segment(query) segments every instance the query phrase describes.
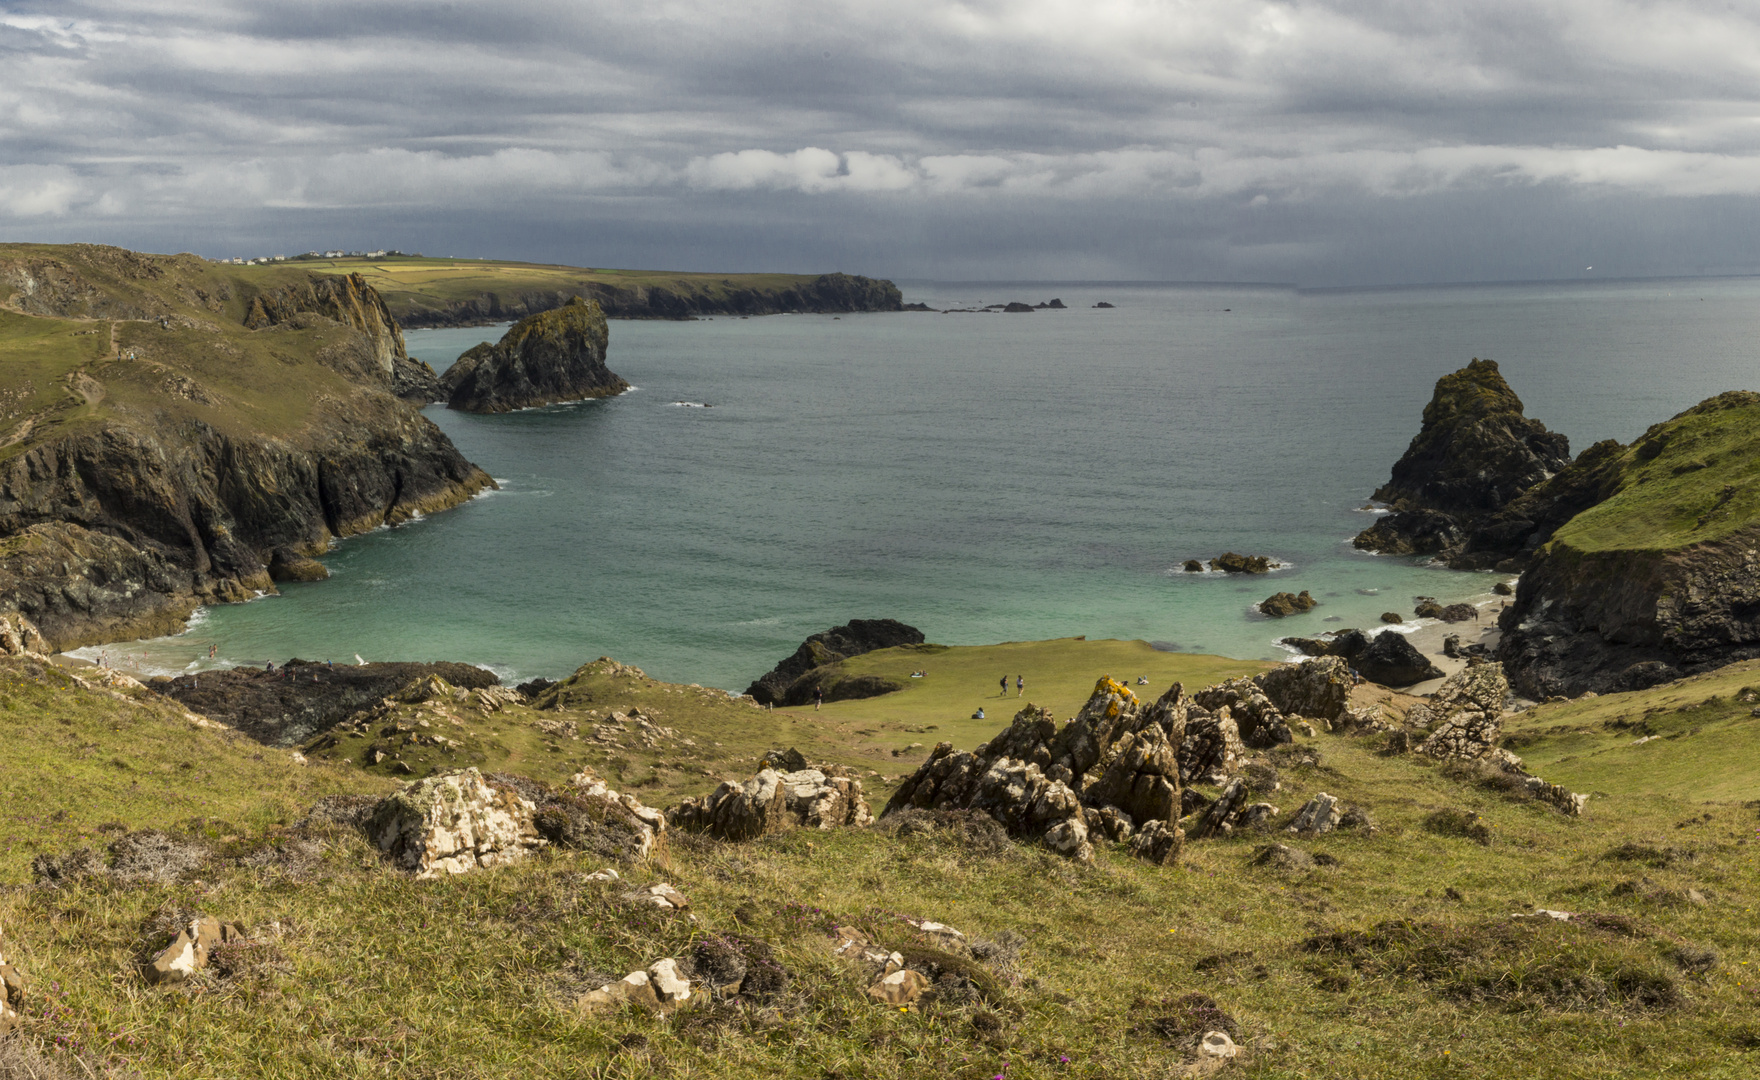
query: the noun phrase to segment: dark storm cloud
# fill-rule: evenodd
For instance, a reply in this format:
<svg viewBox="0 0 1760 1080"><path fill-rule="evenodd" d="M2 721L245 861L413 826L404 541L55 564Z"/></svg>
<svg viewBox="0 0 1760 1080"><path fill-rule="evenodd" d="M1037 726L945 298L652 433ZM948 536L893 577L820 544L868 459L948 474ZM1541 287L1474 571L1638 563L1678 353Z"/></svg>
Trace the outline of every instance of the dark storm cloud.
<svg viewBox="0 0 1760 1080"><path fill-rule="evenodd" d="M1724 3L1484 2L1241 3L1236 0L773 2L236 3L154 0L0 3L0 234L10 238L90 238L224 254L375 244L610 264L844 269L922 275L1274 278L1326 282L1569 275L1592 263L1630 274L1753 268L1756 235L1747 205L1760 188L1760 20Z"/></svg>

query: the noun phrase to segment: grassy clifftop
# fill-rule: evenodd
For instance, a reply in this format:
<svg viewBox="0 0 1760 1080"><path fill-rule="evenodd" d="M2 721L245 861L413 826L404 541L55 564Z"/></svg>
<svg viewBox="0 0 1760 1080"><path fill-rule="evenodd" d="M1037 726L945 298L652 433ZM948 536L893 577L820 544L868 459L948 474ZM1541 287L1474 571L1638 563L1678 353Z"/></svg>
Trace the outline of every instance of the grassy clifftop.
<svg viewBox="0 0 1760 1080"><path fill-rule="evenodd" d="M622 871L635 884L668 881L690 897L692 920L634 907L586 875L604 864L578 852L549 851L507 868L421 883L387 869L355 833L293 830L302 801L339 790L383 793L393 782L359 766L262 754L153 701L129 702L8 667L0 684L0 717L30 738L0 741L12 849L0 864L3 949L39 990L25 1033L37 1046L70 1046L145 1076L538 1076L1100 1078L1185 1076L1204 1030L1228 1029L1246 1052L1223 1077L1749 1077L1760 1042L1753 968L1760 960L1753 799L1760 796L1760 756L1747 752L1760 723L1735 707L1753 673L1736 669L1662 689L1539 708L1510 722L1528 762L1595 792L1584 817L1573 819L1368 739L1320 734L1275 757L1279 788L1256 794L1289 811L1320 790L1371 812L1379 830L1309 839L1249 832L1190 844L1180 867L1151 867L1104 843L1092 868L970 829L796 831L741 845L676 835L663 855ZM814 710L769 711L596 663L562 685L560 709L506 710L471 720L526 757L502 764L556 775L602 753L584 725L578 738L539 725L637 707L673 733L649 744L627 731L618 786L653 806L711 787L714 773L749 774L756 753L782 744L893 774L915 767L911 741L988 739L1011 711L993 696L985 724L965 719L1004 670L1025 669L1030 699L1072 705L1099 673L1206 681L1221 661L1148 652L1140 643L1056 642L873 656L874 666L929 670L908 692ZM702 1003L665 1018L638 1010L580 1013L572 1001L597 979L735 939L769 944L788 982L770 997ZM831 952L830 925L858 925L890 949L926 948L904 917L943 921L984 944L971 989L902 1009L869 1001L862 972ZM207 844L208 861L173 881L25 887L28 859L144 826ZM183 909L246 923L264 944L180 989L147 988L135 967L155 928ZM1321 858L1307 870L1256 864L1256 852L1275 839ZM1511 917L1540 907L1584 914L1571 922ZM1632 749L1636 720L1663 736Z"/></svg>
<svg viewBox="0 0 1760 1080"><path fill-rule="evenodd" d="M677 318L700 314L764 314L792 310L817 311L897 310L902 300L891 282L841 274L817 275L774 273L708 273L590 268L493 260L428 258L400 256L375 260L339 259L238 268L270 275L285 273L289 265L337 274L358 273L385 298L394 315L404 326L473 325L515 319L560 306L573 296L598 300L608 316L616 318Z"/></svg>
<svg viewBox="0 0 1760 1080"><path fill-rule="evenodd" d="M1611 493L1597 504L1574 517L1554 534L1553 542L1584 552L1615 551L1670 551L1689 545L1717 542L1760 522L1760 401L1760 393L1732 391L1710 399L1665 422L1654 426L1617 457L1599 466L1599 487Z"/></svg>

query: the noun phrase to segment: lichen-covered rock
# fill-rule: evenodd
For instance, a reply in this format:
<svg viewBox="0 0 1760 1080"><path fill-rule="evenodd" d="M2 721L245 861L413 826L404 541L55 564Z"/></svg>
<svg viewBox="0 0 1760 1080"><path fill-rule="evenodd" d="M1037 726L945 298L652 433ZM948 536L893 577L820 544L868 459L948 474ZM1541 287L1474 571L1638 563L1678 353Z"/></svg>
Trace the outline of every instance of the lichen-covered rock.
<svg viewBox="0 0 1760 1080"><path fill-rule="evenodd" d="M1580 816L1588 799L1588 795L1572 793L1560 785L1547 782L1537 776L1528 776L1524 782L1533 797L1552 806L1569 816Z"/></svg>
<svg viewBox="0 0 1760 1080"><path fill-rule="evenodd" d="M377 847L398 865L423 879L496 866L515 860L548 843L535 829L535 804L509 789L492 787L475 767L416 781L379 803L369 823L367 832Z"/></svg>
<svg viewBox="0 0 1760 1080"><path fill-rule="evenodd" d="M1507 701L1509 687L1500 664L1487 663L1469 666L1448 679L1425 704L1413 708L1407 719L1416 726L1431 728L1431 735L1417 748L1420 753L1439 759L1484 759L1494 753L1500 732L1500 717Z"/></svg>
<svg viewBox="0 0 1760 1080"><path fill-rule="evenodd" d="M1248 787L1241 777L1231 779L1217 800L1207 809L1189 834L1192 840L1198 840L1227 835L1233 830L1236 815L1243 807L1248 796Z"/></svg>
<svg viewBox="0 0 1760 1080"><path fill-rule="evenodd" d="M8 962L4 952L0 950L0 1036L16 1031L22 1026L18 1010L25 1004L26 985L23 977L14 965Z"/></svg>
<svg viewBox="0 0 1760 1080"><path fill-rule="evenodd" d="M487 778L496 784L509 787L536 805L533 824L548 842L564 848L576 849L628 863L651 857L665 842L667 816L658 809L646 806L629 794L620 794L588 769L575 774L566 788L555 788L521 777L497 774Z"/></svg>
<svg viewBox="0 0 1760 1080"><path fill-rule="evenodd" d="M1138 827L1156 820L1170 825L1178 819L1181 802L1179 784L1179 762L1176 748L1168 743L1166 734L1159 724L1149 723L1137 732L1125 735L1120 741L1118 751L1099 780L1085 790L1083 795L1091 805L1116 807L1125 812Z"/></svg>
<svg viewBox="0 0 1760 1080"><path fill-rule="evenodd" d="M0 613L0 655L46 654L53 651L34 624L23 616L15 613L10 614Z"/></svg>
<svg viewBox="0 0 1760 1080"><path fill-rule="evenodd" d="M1321 791L1299 809L1285 831L1309 835L1320 835L1332 831L1340 820L1339 799Z"/></svg>
<svg viewBox="0 0 1760 1080"><path fill-rule="evenodd" d="M1184 832L1178 825L1173 825L1157 820L1147 824L1130 839L1130 848L1132 855L1157 865L1175 865L1183 848Z"/></svg>
<svg viewBox="0 0 1760 1080"><path fill-rule="evenodd" d="M744 782L725 781L706 797L685 799L667 815L675 827L708 832L720 840L741 841L795 827L825 830L840 827L866 827L874 820L859 780L811 768L784 773L766 769Z"/></svg>
<svg viewBox="0 0 1760 1080"><path fill-rule="evenodd" d="M1307 661L1282 665L1252 679L1282 714L1319 718L1329 722L1337 720L1348 706L1350 692L1354 684L1348 661L1336 656L1321 656Z"/></svg>
<svg viewBox="0 0 1760 1080"><path fill-rule="evenodd" d="M1180 778L1182 784L1202 783L1223 784L1238 770L1247 752L1240 738L1235 721L1226 707L1218 713L1212 713L1195 704L1186 711L1184 735L1180 750Z"/></svg>
<svg viewBox="0 0 1760 1080"><path fill-rule="evenodd" d="M1037 764L1008 757L987 758L974 752L955 752L950 742L938 744L923 765L896 790L882 816L912 808L941 810L964 809L980 810L998 821L1012 836L1042 838L1051 849L1082 861L1092 860L1085 810L1078 794L1063 781L1048 779Z"/></svg>
<svg viewBox="0 0 1760 1080"><path fill-rule="evenodd" d="M1263 749L1293 741L1294 737L1282 713L1254 680L1246 678L1236 678L1198 691L1193 700L1206 709L1218 713L1226 709L1233 720L1242 743L1248 748Z"/></svg>

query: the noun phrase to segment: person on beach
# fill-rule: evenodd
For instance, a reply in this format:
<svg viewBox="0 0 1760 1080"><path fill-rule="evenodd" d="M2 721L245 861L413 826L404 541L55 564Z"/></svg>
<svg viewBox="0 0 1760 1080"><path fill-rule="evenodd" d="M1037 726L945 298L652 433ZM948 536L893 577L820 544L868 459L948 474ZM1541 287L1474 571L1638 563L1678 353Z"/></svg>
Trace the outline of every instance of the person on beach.
<svg viewBox="0 0 1760 1080"><path fill-rule="evenodd" d="M1017 675L1016 680L1017 698L1024 694L1024 676Z"/></svg>

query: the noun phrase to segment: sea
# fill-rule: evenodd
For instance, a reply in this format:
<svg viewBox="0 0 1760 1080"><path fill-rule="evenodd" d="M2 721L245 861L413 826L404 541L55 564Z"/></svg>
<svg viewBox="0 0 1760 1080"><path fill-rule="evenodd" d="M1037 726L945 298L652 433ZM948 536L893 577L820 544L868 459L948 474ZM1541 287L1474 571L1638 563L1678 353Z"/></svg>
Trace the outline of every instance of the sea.
<svg viewBox="0 0 1760 1080"><path fill-rule="evenodd" d="M456 509L339 542L324 558L330 581L282 586L279 596L200 610L183 635L79 651L152 674L289 659L460 660L488 666L508 681L561 676L604 654L663 679L740 691L812 634L855 618L898 618L945 645L1078 636L1147 640L1166 650L1287 659L1279 637L1378 625L1383 611L1410 616L1415 598L1486 599L1499 574L1448 571L1420 559L1363 554L1349 540L1375 519L1366 502L1417 431L1436 379L1475 358L1494 358L1533 416L1569 437L1573 452L1606 437L1628 442L1648 427L1722 390L1757 387L1760 278L1695 279L1311 291L1256 285L904 282L905 299L940 309L1059 299L1066 307L1022 313L888 313L612 322L608 362L633 388L617 398L478 417L431 405L425 413L501 486ZM439 369L504 327L409 331L409 351ZM1283 567L1262 577L1183 572L1181 563L1231 552L1269 556ZM1253 606L1276 591L1308 590L1320 605L1279 621Z"/></svg>

